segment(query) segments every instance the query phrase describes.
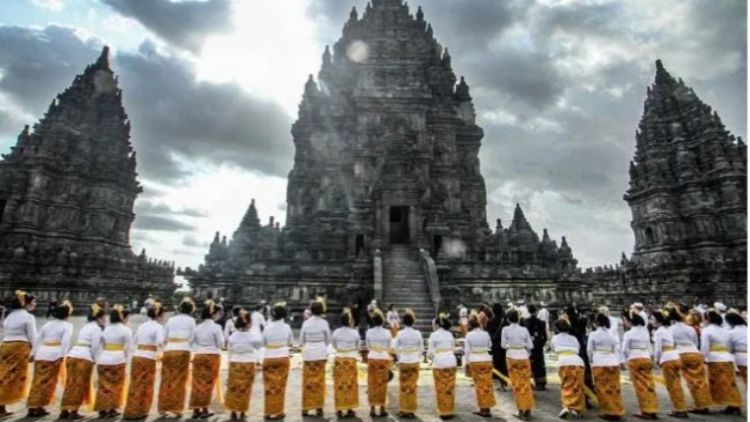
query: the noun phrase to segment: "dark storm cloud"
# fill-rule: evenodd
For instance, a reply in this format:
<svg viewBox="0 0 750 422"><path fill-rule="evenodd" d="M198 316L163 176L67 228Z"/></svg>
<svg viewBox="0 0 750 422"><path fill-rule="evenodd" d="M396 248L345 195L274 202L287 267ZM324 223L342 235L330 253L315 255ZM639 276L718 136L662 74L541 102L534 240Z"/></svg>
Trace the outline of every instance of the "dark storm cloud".
<svg viewBox="0 0 750 422"><path fill-rule="evenodd" d="M137 214L171 215L178 216L193 217L198 218L207 217L208 215L202 211L189 209L182 209L176 210L165 204L161 203L157 203L147 200L139 199L134 206L134 212Z"/></svg>
<svg viewBox="0 0 750 422"><path fill-rule="evenodd" d="M146 41L137 53L119 52L111 61L123 92L123 101L132 123L132 140L138 155L138 170L141 175L165 183L176 183L192 169L186 169L185 165L230 164L270 175L284 175L289 170L292 155L290 129L291 119L278 104L251 96L235 84L220 84L196 81L192 63L159 53ZM0 28L0 65L4 75L0 83L0 95L6 95L36 119L42 116L52 98L70 84L73 78L98 56L101 46L98 41L80 39L71 28L52 26L42 30L5 26ZM15 136L22 128L11 125L17 120L0 110L0 120L4 136Z"/></svg>
<svg viewBox="0 0 750 422"><path fill-rule="evenodd" d="M154 231L165 231L170 232L187 231L191 231L196 227L178 220L166 217L154 215L147 215L139 216L137 215L133 225L134 229Z"/></svg>
<svg viewBox="0 0 750 422"><path fill-rule="evenodd" d="M199 52L205 39L209 35L220 32L225 32L232 29L232 9L230 0L186 1L156 0L101 0L122 15L136 20L166 41L195 53Z"/></svg>

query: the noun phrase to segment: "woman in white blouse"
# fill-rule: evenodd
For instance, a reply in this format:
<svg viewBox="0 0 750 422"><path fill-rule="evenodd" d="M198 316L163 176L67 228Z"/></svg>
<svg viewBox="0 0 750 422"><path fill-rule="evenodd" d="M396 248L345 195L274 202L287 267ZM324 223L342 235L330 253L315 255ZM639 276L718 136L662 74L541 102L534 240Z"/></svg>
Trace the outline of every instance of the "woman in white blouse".
<svg viewBox="0 0 750 422"><path fill-rule="evenodd" d="M124 387L126 380L126 367L129 359L132 340L132 331L127 325L129 320L130 312L121 305L115 305L110 314L110 325L105 328L101 338L102 350L97 359L98 386L95 403L94 410L99 412L100 417L115 417L119 415L119 410L124 402Z"/></svg>
<svg viewBox="0 0 750 422"><path fill-rule="evenodd" d="M290 364L290 348L293 344L293 336L291 328L285 321L287 310L285 303L276 303L271 310L271 321L265 328L262 333L264 349L263 358L264 408L265 419L274 420L285 418L285 396Z"/></svg>
<svg viewBox="0 0 750 422"><path fill-rule="evenodd" d="M746 320L735 310L731 310L725 315L725 320L730 327L730 350L735 359L735 364L746 389L747 387L747 340L748 334Z"/></svg>
<svg viewBox="0 0 750 422"><path fill-rule="evenodd" d="M392 360L391 353L391 347L392 339L390 331L384 328L385 319L381 309L373 309L371 318L372 328L368 329L365 336L365 341L368 351L367 358L368 362L367 389L370 408L370 415L384 417L388 415L385 408L387 396L387 390L389 378L389 372ZM380 408L380 412L376 413L376 408Z"/></svg>
<svg viewBox="0 0 750 422"><path fill-rule="evenodd" d="M533 342L529 332L526 328L519 325L520 315L519 310L512 309L506 314L510 325L504 328L501 335L501 347L507 350L506 354L506 358L509 375L518 411L516 416L521 419L530 419L535 403L531 383L532 373L531 375L530 353L533 348Z"/></svg>
<svg viewBox="0 0 750 422"><path fill-rule="evenodd" d="M706 314L707 325L701 332L700 351L706 358L708 369L708 383L714 405L722 405L727 406L724 413L734 415L740 415L743 401L737 385L735 373L734 357L730 350L730 334L723 326L723 319L717 310L711 308Z"/></svg>
<svg viewBox="0 0 750 422"><path fill-rule="evenodd" d="M302 349L303 368L302 381L302 417L307 416L308 412L314 410L318 417L322 417L325 403L325 371L328 347L331 342L331 332L328 322L322 317L326 310L325 303L320 298L310 305L311 316L301 326L299 344Z"/></svg>
<svg viewBox="0 0 750 422"><path fill-rule="evenodd" d="M619 421L625 413L621 393L620 369L621 365L620 354L617 348L618 340L609 333L610 321L607 315L598 312L595 321L598 328L589 334L587 346L587 351L591 364L592 374L599 406L600 417L607 420Z"/></svg>
<svg viewBox="0 0 750 422"><path fill-rule="evenodd" d="M579 418L585 410L586 406L584 393L585 383L585 365L583 359L579 356L580 350L580 344L573 334L573 329L567 318L564 317L555 322L555 329L557 333L551 340L552 351L558 355L557 361L558 373L561 383L560 391L562 407L559 417L565 420L569 414Z"/></svg>
<svg viewBox="0 0 750 422"><path fill-rule="evenodd" d="M78 413L79 407L89 403L94 397L90 397L93 390L92 375L95 362L101 348L101 340L102 332L106 324L106 311L94 302L90 308L87 317L88 323L84 325L79 333L76 341L68 353L66 359L66 374L75 374L75 376L66 376L64 392L61 403L61 410L60 419L80 419L84 417Z"/></svg>
<svg viewBox="0 0 750 422"><path fill-rule="evenodd" d="M165 310L160 302L154 301L146 312L149 320L139 326L135 336L133 357L131 361L130 380L125 410L123 414L123 419L141 419L147 417L151 408L153 397L156 372L156 362L159 351L165 342L165 337L163 324Z"/></svg>
<svg viewBox="0 0 750 422"><path fill-rule="evenodd" d="M213 392L218 381L221 359L221 350L225 343L222 328L217 322L222 316L223 308L212 300L207 300L201 313L202 322L196 326L192 343L193 351L192 374L191 392L189 404L189 408L193 409L193 419L201 418L206 419L214 414L207 409L212 400Z"/></svg>
<svg viewBox="0 0 750 422"><path fill-rule="evenodd" d="M37 335L35 317L30 313L35 310L37 303L34 296L19 289L9 306L3 322L4 337L0 347L0 397L0 417L4 417L13 413L6 410L6 406L16 403L24 399L27 392L30 378L28 374L29 364L33 344Z"/></svg>
<svg viewBox="0 0 750 422"><path fill-rule="evenodd" d="M450 331L452 324L447 314L440 314L433 322L434 332L429 336L428 345L427 357L432 360L432 368L437 406L437 412L441 419L452 419L455 413L455 388L457 359L455 353L455 340L453 335Z"/></svg>
<svg viewBox="0 0 750 422"><path fill-rule="evenodd" d="M627 362L630 378L636 393L641 413L635 416L643 419L657 419L658 401L656 394L656 388L652 370L653 368L651 349L650 335L645 326L645 322L639 312L631 311L629 318L631 328L624 334L622 344L622 353Z"/></svg>
<svg viewBox="0 0 750 422"><path fill-rule="evenodd" d="M688 411L697 414L708 414L712 402L706 378L705 359L698 349L698 337L694 328L686 323L686 313L677 308L680 305L668 304L667 307L671 324L670 329L682 365L681 374L685 379L694 403L694 407Z"/></svg>
<svg viewBox="0 0 750 422"><path fill-rule="evenodd" d="M234 331L228 340L229 358L229 367L227 385L227 395L225 399L225 409L231 412L231 421L245 419L245 414L249 410L253 384L255 376L255 371L263 341L260 332L252 329L252 316L246 310L240 309L234 319Z"/></svg>
<svg viewBox="0 0 750 422"><path fill-rule="evenodd" d="M191 347L196 326L195 320L192 315L196 307L192 299L184 298L178 307L177 315L170 317L165 326L165 334L166 343L163 356L158 401L158 411L161 416L171 413L178 417L182 415L184 409L188 378L190 373Z"/></svg>
<svg viewBox="0 0 750 422"><path fill-rule="evenodd" d="M398 356L399 372L399 417L406 418L414 418L418 406L417 389L420 367L420 363L424 349L424 342L422 333L412 327L417 319L414 313L411 309L406 309L404 313L403 320L404 328L397 334L395 348Z"/></svg>
<svg viewBox="0 0 750 422"><path fill-rule="evenodd" d="M334 354L333 374L334 394L334 405L337 417L341 418L346 417L352 418L356 416L355 411L359 406L357 359L359 350L360 339L359 332L354 328L354 318L349 309L345 309L341 315L341 326L332 333L332 347Z"/></svg>
<svg viewBox="0 0 750 422"><path fill-rule="evenodd" d="M55 308L52 313L53 319L43 325L36 338L32 352L32 357L34 361L34 373L29 397L27 401L28 417L34 417L46 416L50 413L44 408L51 403L54 397L66 353L69 348L73 331L73 326L67 320L73 311L73 307L67 299L63 304Z"/></svg>
<svg viewBox="0 0 750 422"><path fill-rule="evenodd" d="M667 415L678 418L687 418L687 406L682 384L681 373L682 363L676 349L674 339L669 328L668 312L664 311L657 311L652 316L651 323L656 329L653 335L655 361L661 368L662 374L664 378L664 382L673 406L673 411Z"/></svg>
<svg viewBox="0 0 750 422"><path fill-rule="evenodd" d="M492 379L493 373L492 357L490 354L492 344L489 334L481 328L478 314L472 314L469 318L468 322L470 331L466 337L464 345L464 355L465 363L470 369L471 376L474 382L476 400L478 409L475 414L482 417L491 417L490 409L496 405L496 401Z"/></svg>

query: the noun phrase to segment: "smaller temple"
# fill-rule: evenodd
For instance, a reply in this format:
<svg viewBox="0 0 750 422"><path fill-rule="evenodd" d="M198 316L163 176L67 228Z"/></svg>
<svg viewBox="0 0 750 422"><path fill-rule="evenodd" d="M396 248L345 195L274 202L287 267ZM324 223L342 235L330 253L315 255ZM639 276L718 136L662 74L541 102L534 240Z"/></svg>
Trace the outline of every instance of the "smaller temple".
<svg viewBox="0 0 750 422"><path fill-rule="evenodd" d="M0 297L9 297L18 287L33 292L43 300L69 298L78 303L89 303L102 294L114 302L129 303L133 300L144 300L150 293L168 301L175 289L173 263L148 258L143 250L138 256L130 248L130 229L135 216L133 209L134 201L142 189L137 180L136 159L130 140L130 123L123 107L116 77L109 66L109 50L105 46L100 57L75 78L71 86L52 101L47 112L31 131L27 125L18 137L17 143L0 161Z"/></svg>

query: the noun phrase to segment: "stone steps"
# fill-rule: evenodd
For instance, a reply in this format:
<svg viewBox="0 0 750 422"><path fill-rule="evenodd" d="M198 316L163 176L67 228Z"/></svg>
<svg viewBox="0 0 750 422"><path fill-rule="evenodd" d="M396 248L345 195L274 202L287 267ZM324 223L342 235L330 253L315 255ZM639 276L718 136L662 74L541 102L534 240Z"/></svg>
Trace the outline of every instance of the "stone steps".
<svg viewBox="0 0 750 422"><path fill-rule="evenodd" d="M384 311L392 303L401 314L407 307L415 312L417 319L414 328L428 336L431 330L434 311L431 298L425 282L417 251L408 245L393 245L384 254Z"/></svg>

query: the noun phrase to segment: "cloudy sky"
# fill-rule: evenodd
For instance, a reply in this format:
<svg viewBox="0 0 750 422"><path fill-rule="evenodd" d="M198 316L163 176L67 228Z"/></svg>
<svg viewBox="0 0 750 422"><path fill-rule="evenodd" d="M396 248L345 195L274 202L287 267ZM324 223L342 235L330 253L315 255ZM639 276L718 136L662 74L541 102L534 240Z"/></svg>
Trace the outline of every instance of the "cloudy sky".
<svg viewBox="0 0 750 422"><path fill-rule="evenodd" d="M231 235L253 197L264 221L271 215L284 222L286 175L291 168L293 153L290 130L308 73L317 73L324 45L335 43L353 5L362 11L367 0L208 0L202 1L134 0L4 0L0 18L0 152L6 153L24 125L38 120L50 102L108 44L114 50L113 64L132 123L133 142L138 153L140 179L146 191L138 198L132 241L135 250L146 248L150 256L177 261L178 266L198 266L216 229ZM670 72L691 85L702 99L716 109L731 132L746 137L747 12L745 0L411 0L412 7L421 4L439 42L450 49L456 73L467 77L486 136L480 156L488 192L488 218L510 220L515 203L521 204L535 229L548 228L554 239L566 235L582 267L612 263L632 248L629 209L621 198L627 186L627 171L646 88L653 78L655 58L661 58Z"/></svg>

